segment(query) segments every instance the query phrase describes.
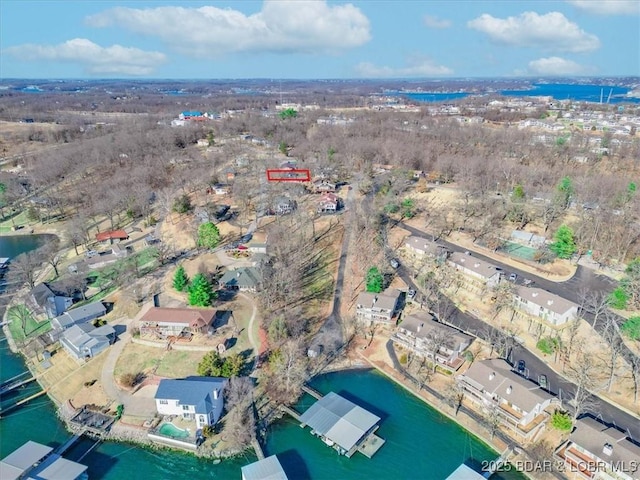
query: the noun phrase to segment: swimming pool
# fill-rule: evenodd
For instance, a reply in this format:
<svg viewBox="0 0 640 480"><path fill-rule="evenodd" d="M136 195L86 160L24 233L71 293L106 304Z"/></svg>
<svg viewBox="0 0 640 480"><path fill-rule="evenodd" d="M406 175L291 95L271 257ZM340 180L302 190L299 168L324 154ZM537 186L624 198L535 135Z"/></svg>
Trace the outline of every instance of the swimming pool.
<svg viewBox="0 0 640 480"><path fill-rule="evenodd" d="M165 423L161 425L158 431L162 435L174 438L185 438L189 436L189 431L187 430L181 429L177 427L171 423Z"/></svg>

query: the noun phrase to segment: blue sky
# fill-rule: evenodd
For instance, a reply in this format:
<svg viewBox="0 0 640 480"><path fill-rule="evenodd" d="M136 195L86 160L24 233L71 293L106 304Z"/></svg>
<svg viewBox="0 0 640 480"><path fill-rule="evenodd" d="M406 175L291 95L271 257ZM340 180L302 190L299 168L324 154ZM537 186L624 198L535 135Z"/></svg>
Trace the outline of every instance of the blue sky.
<svg viewBox="0 0 640 480"><path fill-rule="evenodd" d="M640 0L491 1L469 0L391 1L381 0L353 1L314 0L220 1L197 2L180 0L148 1L110 1L0 0L0 78L298 78L416 78L546 76L599 76L640 75Z"/></svg>

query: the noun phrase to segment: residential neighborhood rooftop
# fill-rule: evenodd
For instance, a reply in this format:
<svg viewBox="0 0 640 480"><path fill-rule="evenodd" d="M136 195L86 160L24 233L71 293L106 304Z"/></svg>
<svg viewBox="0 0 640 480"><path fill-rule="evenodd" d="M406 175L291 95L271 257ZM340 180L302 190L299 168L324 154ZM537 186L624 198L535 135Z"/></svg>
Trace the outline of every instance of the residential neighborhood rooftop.
<svg viewBox="0 0 640 480"><path fill-rule="evenodd" d="M474 272L483 277L488 279L500 273L496 270L496 266L487 262L467 254L460 252L454 252L449 256L449 261L461 267Z"/></svg>
<svg viewBox="0 0 640 480"><path fill-rule="evenodd" d="M334 392L330 392L315 403L299 417L302 423L308 425L318 434L325 437L347 451L351 450L380 420L380 418Z"/></svg>
<svg viewBox="0 0 640 480"><path fill-rule="evenodd" d="M512 370L510 365L504 359L491 359L475 362L471 365L464 375L467 380L474 383L477 388L509 400L513 404L526 411L531 411L537 405L555 397L540 388L540 386L524 378Z"/></svg>
<svg viewBox="0 0 640 480"><path fill-rule="evenodd" d="M187 324L192 328L196 328L200 329L212 324L214 318L216 313L216 309L189 308L151 307L141 318L141 322L156 323L166 323Z"/></svg>
<svg viewBox="0 0 640 480"><path fill-rule="evenodd" d="M361 292L358 297L357 304L365 307L366 308L374 308L378 309L391 310L395 309L399 297L401 292L397 289L389 288L380 293L366 292Z"/></svg>
<svg viewBox="0 0 640 480"><path fill-rule="evenodd" d="M96 240L99 242L115 239L128 239L129 237L128 233L122 229L118 229L120 230L107 231L96 234Z"/></svg>
<svg viewBox="0 0 640 480"><path fill-rule="evenodd" d="M418 338L425 338L437 331L443 332L447 335L443 345L450 349L455 349L461 343L468 342L472 337L461 332L452 327L436 321L431 315L425 312L405 316L398 327L413 333Z"/></svg>
<svg viewBox="0 0 640 480"><path fill-rule="evenodd" d="M213 411L215 416L216 423L222 413L223 403L223 396L222 392L227 383L228 379L216 377L191 376L183 379L164 379L160 381L154 398L159 399L178 400L181 405L195 405L195 414L207 414Z"/></svg>
<svg viewBox="0 0 640 480"><path fill-rule="evenodd" d="M547 291L539 288L532 287L518 286L516 292L519 297L558 314L563 314L579 305L571 301Z"/></svg>
<svg viewBox="0 0 640 480"><path fill-rule="evenodd" d="M276 455L272 455L263 459L245 466L241 467L242 480L287 480L288 478Z"/></svg>

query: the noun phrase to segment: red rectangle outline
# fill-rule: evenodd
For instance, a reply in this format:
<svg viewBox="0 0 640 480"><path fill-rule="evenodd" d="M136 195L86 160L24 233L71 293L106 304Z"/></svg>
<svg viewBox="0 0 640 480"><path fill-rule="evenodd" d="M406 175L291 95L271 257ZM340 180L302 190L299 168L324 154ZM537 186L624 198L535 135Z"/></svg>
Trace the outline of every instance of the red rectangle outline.
<svg viewBox="0 0 640 480"><path fill-rule="evenodd" d="M310 169L267 169L266 172L268 181L303 182L310 182L311 180ZM289 178L277 176L274 177L273 174L295 174L297 175L302 174L306 175L303 177L297 177Z"/></svg>

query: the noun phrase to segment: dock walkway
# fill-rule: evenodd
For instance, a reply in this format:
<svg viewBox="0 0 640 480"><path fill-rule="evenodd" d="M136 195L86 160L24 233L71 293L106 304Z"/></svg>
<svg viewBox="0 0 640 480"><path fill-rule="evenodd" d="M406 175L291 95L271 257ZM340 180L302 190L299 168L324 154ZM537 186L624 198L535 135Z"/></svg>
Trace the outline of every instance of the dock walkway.
<svg viewBox="0 0 640 480"><path fill-rule="evenodd" d="M507 463L509 458L514 452L514 447L510 446L502 452L502 454L496 460L490 463L490 468L482 474L487 480L492 475L506 463Z"/></svg>
<svg viewBox="0 0 640 480"><path fill-rule="evenodd" d="M0 396L10 392L15 389L21 386L29 383L35 380L37 377L33 376L30 371L26 371L22 373L15 376L0 384ZM31 375L29 378L23 378L28 375Z"/></svg>
<svg viewBox="0 0 640 480"><path fill-rule="evenodd" d="M298 421L301 421L300 415L297 411L290 407L281 404L280 408L285 412L292 416L292 417Z"/></svg>
<svg viewBox="0 0 640 480"><path fill-rule="evenodd" d="M312 396L318 400L319 400L324 397L321 393L311 387L310 387L306 385L302 385L301 389L306 393Z"/></svg>

